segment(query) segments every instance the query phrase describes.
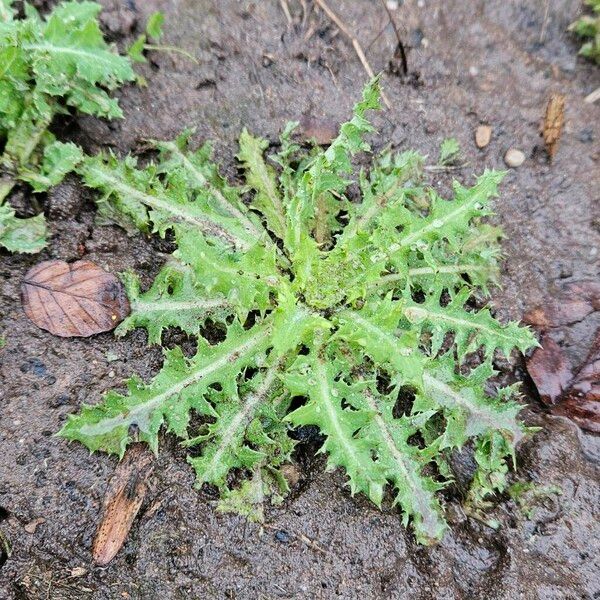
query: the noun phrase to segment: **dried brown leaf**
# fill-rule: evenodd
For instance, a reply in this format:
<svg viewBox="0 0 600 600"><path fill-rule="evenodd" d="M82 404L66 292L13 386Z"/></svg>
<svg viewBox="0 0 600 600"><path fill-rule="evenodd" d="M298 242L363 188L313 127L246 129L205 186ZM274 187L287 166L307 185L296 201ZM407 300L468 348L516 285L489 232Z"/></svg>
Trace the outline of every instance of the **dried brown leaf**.
<svg viewBox="0 0 600 600"><path fill-rule="evenodd" d="M568 284L562 291L559 297L551 299L543 306L537 306L527 312L523 318L524 322L542 331L552 328L579 322L596 310L600 310L600 283L592 280L585 280Z"/></svg>
<svg viewBox="0 0 600 600"><path fill-rule="evenodd" d="M116 277L90 261L82 260L71 264L58 260L49 260L38 264L28 271L21 286L22 303L26 316L39 327L61 337L86 337L114 329L129 313L130 309L128 300L121 282Z"/></svg>
<svg viewBox="0 0 600 600"><path fill-rule="evenodd" d="M322 146L329 145L338 134L339 126L335 121L329 119L316 117L308 115L304 115L300 118L298 133L304 140L314 141L317 145Z"/></svg>
<svg viewBox="0 0 600 600"><path fill-rule="evenodd" d="M104 502L103 516L95 536L92 547L92 554L94 562L99 565L107 565L119 551L125 541L146 494L147 487L146 483L153 470L153 455L143 444L134 444L129 447L125 454L123 461L118 465L110 482Z"/></svg>
<svg viewBox="0 0 600 600"><path fill-rule="evenodd" d="M549 157L552 160L556 152L564 123L565 95L558 93L553 93L550 98L547 105L543 125L543 137Z"/></svg>
<svg viewBox="0 0 600 600"><path fill-rule="evenodd" d="M572 379L571 365L559 346L550 336L546 335L541 338L541 347L537 348L527 362L527 369L536 386L541 399L545 404L552 404L564 393Z"/></svg>
<svg viewBox="0 0 600 600"><path fill-rule="evenodd" d="M600 433L600 328L596 333L595 340L583 366L576 375L568 391L557 405L551 411L556 414L562 414L572 419L582 428L595 433Z"/></svg>

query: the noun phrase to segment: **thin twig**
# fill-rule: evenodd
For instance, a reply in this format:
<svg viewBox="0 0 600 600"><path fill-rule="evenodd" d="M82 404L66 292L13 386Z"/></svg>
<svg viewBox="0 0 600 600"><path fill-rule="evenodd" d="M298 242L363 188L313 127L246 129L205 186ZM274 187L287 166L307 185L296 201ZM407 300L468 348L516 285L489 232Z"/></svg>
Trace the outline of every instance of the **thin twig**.
<svg viewBox="0 0 600 600"><path fill-rule="evenodd" d="M171 46L166 46L150 44L144 44L144 48L145 50L176 53L181 55L187 58L196 64L200 66L200 61L190 53L180 48Z"/></svg>
<svg viewBox="0 0 600 600"><path fill-rule="evenodd" d="M310 7L307 7L306 0L299 0L302 7L303 14L302 17L301 29L304 30L306 26L307 21L313 9L313 5L311 3Z"/></svg>
<svg viewBox="0 0 600 600"><path fill-rule="evenodd" d="M592 104L593 103L600 99L600 87L594 91L587 96L585 97L584 102Z"/></svg>
<svg viewBox="0 0 600 600"><path fill-rule="evenodd" d="M439 172L453 171L460 170L466 168L470 163L466 162L458 165L428 165L423 168L428 171Z"/></svg>
<svg viewBox="0 0 600 600"><path fill-rule="evenodd" d="M549 4L550 4L549 0L546 0L545 4L545 8L542 25L539 38L539 44L543 43L545 39L546 31L549 20Z"/></svg>
<svg viewBox="0 0 600 600"><path fill-rule="evenodd" d="M397 46L400 52L401 61L403 74L405 77L408 73L408 67L407 58L404 46L400 36L399 30L393 17L392 13L387 4L385 0L381 0L384 7L387 13L390 22L394 30L397 40Z"/></svg>
<svg viewBox="0 0 600 600"><path fill-rule="evenodd" d="M315 0L315 2L347 38L351 41L352 45L368 76L372 79L375 75L369 63L359 42L345 24L330 8L326 3L325 0ZM391 109L391 103L383 91L380 94L384 102L389 109Z"/></svg>
<svg viewBox="0 0 600 600"><path fill-rule="evenodd" d="M289 25L290 25L294 22L293 21L289 8L287 1L288 0L280 0L280 4Z"/></svg>

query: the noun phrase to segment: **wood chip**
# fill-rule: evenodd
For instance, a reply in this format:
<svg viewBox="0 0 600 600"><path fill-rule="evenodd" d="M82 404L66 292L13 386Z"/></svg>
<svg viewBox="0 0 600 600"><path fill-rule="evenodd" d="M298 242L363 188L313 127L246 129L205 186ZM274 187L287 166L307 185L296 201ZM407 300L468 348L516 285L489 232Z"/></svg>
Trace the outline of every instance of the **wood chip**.
<svg viewBox="0 0 600 600"><path fill-rule="evenodd" d="M550 160L553 159L557 150L564 123L565 97L563 94L553 93L550 98L547 105L543 125L543 137Z"/></svg>
<svg viewBox="0 0 600 600"><path fill-rule="evenodd" d="M123 460L117 467L111 480L104 500L103 515L92 545L92 555L95 563L102 566L107 565L119 551L125 541L146 494L147 488L147 481L153 470L153 456L149 449L143 444L133 444L128 449Z"/></svg>
<svg viewBox="0 0 600 600"><path fill-rule="evenodd" d="M86 337L113 329L130 313L130 306L123 286L117 278L92 262L83 260L70 264L59 260L50 260L40 263L29 270L24 279L21 288L22 304L26 315L33 323L55 335L63 337Z"/></svg>
<svg viewBox="0 0 600 600"><path fill-rule="evenodd" d="M492 131L491 127L487 125L481 125L477 127L475 134L475 140L477 147L481 149L486 147L490 143Z"/></svg>

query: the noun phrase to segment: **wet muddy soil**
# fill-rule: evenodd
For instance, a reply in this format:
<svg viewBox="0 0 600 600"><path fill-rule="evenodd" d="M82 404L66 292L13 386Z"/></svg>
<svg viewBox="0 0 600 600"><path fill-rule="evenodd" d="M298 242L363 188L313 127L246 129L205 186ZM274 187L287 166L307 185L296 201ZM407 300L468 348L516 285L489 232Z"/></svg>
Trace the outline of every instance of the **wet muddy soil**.
<svg viewBox="0 0 600 600"><path fill-rule="evenodd" d="M27 321L20 307L19 284L26 271L39 260L88 258L115 272L131 268L149 282L164 259L164 245L141 235L130 237L116 227L94 228L94 200L73 179L59 192L37 200L49 219L52 242L40 257L0 255L0 326L8 343L0 353L0 529L12 546L12 556L0 558L0 599L8 599L369 598L600 599L600 494L598 474L600 439L584 434L566 419L547 416L526 380L526 419L543 428L519 450L519 480L560 488L563 493L532 501L531 511L501 497L489 514L502 524L497 531L464 514L460 506L460 484L447 497L452 528L442 543L433 548L418 547L392 507L379 512L362 497L351 498L341 473L325 474L309 440L298 450L299 483L283 506L269 509L264 527L235 516L218 514L210 491L195 491L184 453L169 437L165 438L142 510L123 549L107 568L93 566L90 551L102 501L116 461L53 436L67 416L136 372L148 378L161 367L161 351L147 348L142 331L117 340L109 333L83 340L56 339ZM415 148L435 158L442 138L456 136L469 166L453 174L468 181L485 167L502 168L504 152L512 146L526 153L524 165L508 173L495 209L505 230L503 288L493 295L499 314L516 318L572 282L598 278L600 241L600 105L585 104L583 98L600 85L600 70L576 58L577 46L564 30L580 11L580 0L518 2L406 0L394 14L407 47L410 76L404 79L389 73L382 78L393 108L376 116L374 147ZM235 178L235 140L243 126L273 140L286 120L308 116L338 123L346 117L366 78L352 47L309 0L287 0L295 23L289 25L278 0L187 0L122 2L105 0L104 26L113 40L124 44L156 8L166 13L165 41L198 56L198 66L177 54L159 53L139 68L149 85L121 92L125 120L111 124L88 118L62 121L58 133L81 144L89 152L111 147L118 152L139 151L145 138L168 138L192 124L197 142L211 138L228 175ZM375 71L386 70L396 42L382 4L374 0L330 2L361 41ZM542 149L539 126L548 97L555 90L566 94L566 127L552 165ZM597 313L552 333L576 364L582 361L600 320ZM474 144L474 128L483 123L493 126L492 142L482 151ZM11 202L26 211L31 202L16 193ZM447 186L447 174L432 177ZM511 368L524 379L521 363Z"/></svg>

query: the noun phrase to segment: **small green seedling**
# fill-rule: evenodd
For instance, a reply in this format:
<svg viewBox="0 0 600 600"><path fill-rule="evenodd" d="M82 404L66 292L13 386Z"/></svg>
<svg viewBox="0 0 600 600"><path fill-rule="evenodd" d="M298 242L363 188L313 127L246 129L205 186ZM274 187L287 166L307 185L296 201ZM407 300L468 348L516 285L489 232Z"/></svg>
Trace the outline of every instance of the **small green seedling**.
<svg viewBox="0 0 600 600"><path fill-rule="evenodd" d="M524 434L514 387L494 388L492 359L496 352L525 351L536 343L531 331L514 323L500 324L488 310L471 301L497 279L499 230L485 221L504 173L487 170L470 188L455 182L453 199L444 199L423 181L423 157L415 152L375 154L369 169L354 170L352 156L370 149L364 138L373 128L366 117L367 110L379 108L379 84L376 78L366 88L351 117L327 149L304 150L292 142L293 123L285 127L278 152L265 158L268 142L242 130L238 158L244 170L244 184L233 186L220 175L208 145L191 151L187 132L174 141L155 142L158 159L142 169L131 156L122 161L111 154L84 159L77 168L86 184L100 192L99 211L125 226L174 237L178 247L146 292L135 275L125 276L132 313L118 328L120 336L139 326L147 330L149 343L160 344L165 328L177 327L199 339L195 357L186 358L180 348L166 350L163 368L150 382L130 378L125 393L110 391L99 405L85 405L79 415L71 415L60 433L89 447L122 457L128 445L139 439L157 452L161 428L183 440L199 485L212 484L221 491L222 507L260 518L265 497L279 503L289 488L282 467L291 460L295 429L309 424L320 428L329 469L344 468L352 494L360 491L380 507L388 486L420 543L439 541L446 527L440 491L451 480L449 454L471 443L479 466L474 483L487 492L504 485L508 461L514 461L515 445Z"/></svg>
<svg viewBox="0 0 600 600"><path fill-rule="evenodd" d="M440 147L440 153L438 161L439 166L449 166L454 164L458 161L460 154L460 146L458 141L454 138L444 139Z"/></svg>
<svg viewBox="0 0 600 600"><path fill-rule="evenodd" d="M556 496L561 496L562 494L560 487L554 485L544 486L540 486L532 482L516 482L507 488L507 492L510 497L518 506L521 510L523 514L527 519L531 519L534 513L537 501Z"/></svg>

